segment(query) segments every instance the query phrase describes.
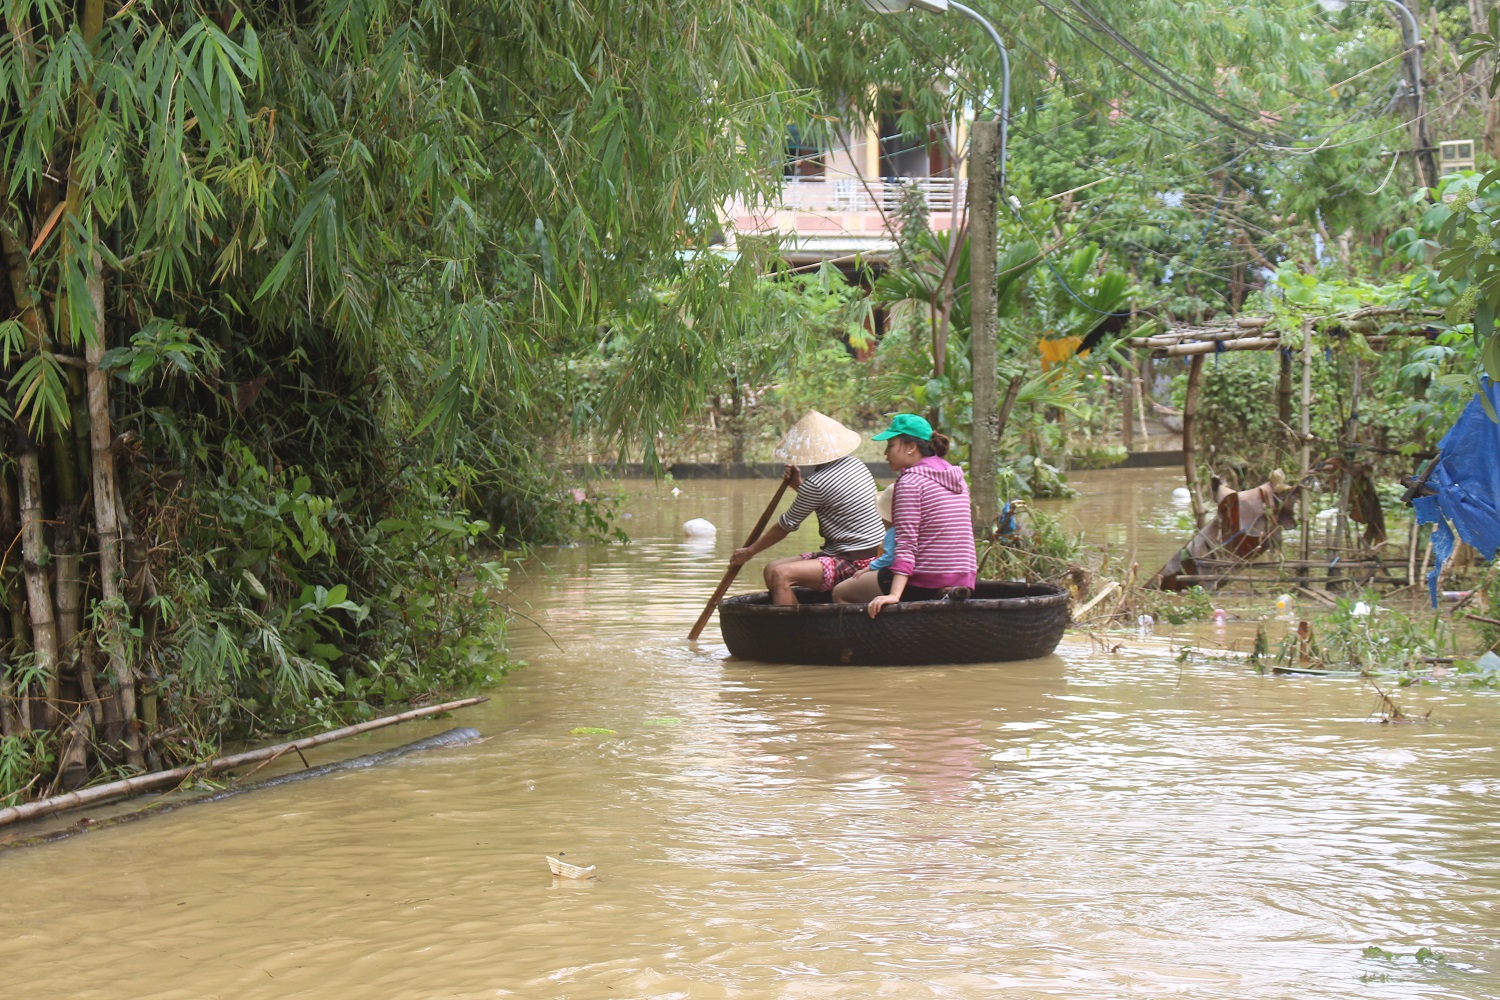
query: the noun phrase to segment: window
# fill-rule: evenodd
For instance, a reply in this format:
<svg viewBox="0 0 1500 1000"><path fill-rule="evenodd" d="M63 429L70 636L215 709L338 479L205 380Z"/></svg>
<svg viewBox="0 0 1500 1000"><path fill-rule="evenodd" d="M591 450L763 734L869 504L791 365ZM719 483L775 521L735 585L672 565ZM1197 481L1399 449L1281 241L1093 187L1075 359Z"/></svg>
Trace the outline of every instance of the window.
<svg viewBox="0 0 1500 1000"><path fill-rule="evenodd" d="M797 126L788 126L786 141L786 156L783 173L784 177L794 177L806 180L823 180L826 174L827 160L825 151L815 137L807 134Z"/></svg>

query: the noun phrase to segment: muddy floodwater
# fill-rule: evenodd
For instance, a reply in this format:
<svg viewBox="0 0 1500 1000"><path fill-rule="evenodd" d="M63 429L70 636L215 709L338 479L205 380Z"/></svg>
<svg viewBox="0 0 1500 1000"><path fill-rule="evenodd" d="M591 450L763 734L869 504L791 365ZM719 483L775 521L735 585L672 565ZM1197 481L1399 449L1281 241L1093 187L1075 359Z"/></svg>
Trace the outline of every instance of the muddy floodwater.
<svg viewBox="0 0 1500 1000"><path fill-rule="evenodd" d="M486 741L187 809L50 845L0 853L0 990L5 998L836 998L1420 998L1500 996L1499 694L1451 685L1401 689L1401 707L1427 724L1381 725L1374 695L1357 680L1264 676L1239 663L1178 662L1170 637L1118 633L1105 649L1072 631L1055 657L1026 663L939 668L808 668L730 661L713 624L696 647L683 637L771 490L765 482L628 483L633 545L547 550L514 575L512 634L513 653L527 662L485 704L446 721L408 725L310 753L312 764L398 744L460 724L478 727ZM1152 564L1172 548L1174 472L1078 475L1087 498L1058 506L1075 526ZM593 881L553 879L544 854L597 867ZM719 526L717 541L683 541L680 524L699 516ZM813 547L808 528L777 551Z"/></svg>

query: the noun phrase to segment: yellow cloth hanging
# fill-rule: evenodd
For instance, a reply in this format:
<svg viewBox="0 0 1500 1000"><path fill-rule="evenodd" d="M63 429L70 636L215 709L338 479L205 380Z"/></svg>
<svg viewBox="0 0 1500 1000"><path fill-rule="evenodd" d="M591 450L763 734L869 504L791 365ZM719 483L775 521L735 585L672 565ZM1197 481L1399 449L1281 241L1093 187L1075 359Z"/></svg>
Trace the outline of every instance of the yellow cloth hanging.
<svg viewBox="0 0 1500 1000"><path fill-rule="evenodd" d="M1065 362L1074 355L1083 338L1078 336L1039 340L1038 344L1042 365L1042 370L1045 372L1055 365Z"/></svg>

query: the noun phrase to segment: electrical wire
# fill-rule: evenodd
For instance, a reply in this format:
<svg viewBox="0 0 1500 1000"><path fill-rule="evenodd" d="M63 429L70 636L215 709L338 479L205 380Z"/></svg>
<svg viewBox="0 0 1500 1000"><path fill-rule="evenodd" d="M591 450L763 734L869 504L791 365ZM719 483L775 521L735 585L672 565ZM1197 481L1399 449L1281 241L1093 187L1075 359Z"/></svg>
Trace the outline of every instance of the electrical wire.
<svg viewBox="0 0 1500 1000"><path fill-rule="evenodd" d="M1325 124L1321 133L1297 138L1274 134L1247 126L1196 95L1193 90L1203 91L1217 97L1197 82L1180 78L1127 39L1082 0L1067 1L1091 21L1098 32L1116 42L1151 71L1149 75L1142 72L1103 45L1072 18L1046 0L1037 0L1041 5L1106 57L1149 85L1167 95L1176 97L1218 122L1266 147L1286 151L1300 148L1289 144L1328 138L1357 121L1371 116L1362 116L1344 121L1330 127ZM1262 117L1261 112L1246 108L1231 101L1225 103L1256 118Z"/></svg>
<svg viewBox="0 0 1500 1000"><path fill-rule="evenodd" d="M1357 189L1360 193L1368 197L1372 197L1379 194L1385 187L1393 176L1395 168L1399 160L1399 155L1393 152L1391 156L1391 164L1385 177L1374 191L1367 192Z"/></svg>

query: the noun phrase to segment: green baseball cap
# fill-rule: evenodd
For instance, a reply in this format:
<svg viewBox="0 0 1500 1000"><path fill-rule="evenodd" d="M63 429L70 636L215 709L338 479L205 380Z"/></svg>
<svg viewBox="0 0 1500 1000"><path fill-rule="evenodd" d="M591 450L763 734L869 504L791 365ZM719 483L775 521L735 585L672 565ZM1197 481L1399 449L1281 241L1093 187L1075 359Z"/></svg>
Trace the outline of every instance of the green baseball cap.
<svg viewBox="0 0 1500 1000"><path fill-rule="evenodd" d="M931 441L934 432L929 422L919 415L907 413L900 413L893 418L889 428L882 432L873 436L874 441L885 441L901 435L905 435L924 441Z"/></svg>

